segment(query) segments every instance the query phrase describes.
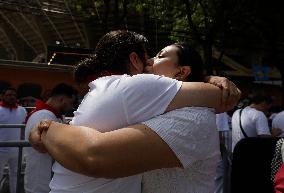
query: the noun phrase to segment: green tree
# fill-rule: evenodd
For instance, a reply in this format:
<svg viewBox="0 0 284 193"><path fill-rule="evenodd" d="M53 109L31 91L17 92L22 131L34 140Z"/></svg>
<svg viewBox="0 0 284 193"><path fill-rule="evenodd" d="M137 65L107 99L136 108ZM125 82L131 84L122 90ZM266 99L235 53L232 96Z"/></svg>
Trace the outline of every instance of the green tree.
<svg viewBox="0 0 284 193"><path fill-rule="evenodd" d="M277 43L281 38L279 33L274 31L284 32L280 26L284 18L281 10L282 6L279 3L254 0L250 1L244 0L178 0L174 1L164 0L137 0L133 1L121 0L80 0L76 1L68 0L72 8L80 14L90 18L94 21L99 21L105 32L113 28L122 28L135 29L140 32L145 32L155 42L156 50L160 48L157 42L162 40L169 41L185 40L190 42L202 51L205 64L208 73L211 74L213 70L212 57L212 48L217 47L224 53L228 49L233 48L235 49L252 51L253 49L265 47L274 50L271 55L280 52ZM273 60L279 60L277 55ZM145 22L134 22L142 20ZM277 67L281 69L283 65Z"/></svg>

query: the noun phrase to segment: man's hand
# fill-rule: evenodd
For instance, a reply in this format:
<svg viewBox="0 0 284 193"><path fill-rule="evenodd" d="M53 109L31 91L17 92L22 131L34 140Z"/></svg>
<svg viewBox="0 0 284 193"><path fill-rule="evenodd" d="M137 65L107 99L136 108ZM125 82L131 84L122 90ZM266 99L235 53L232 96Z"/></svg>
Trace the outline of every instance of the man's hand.
<svg viewBox="0 0 284 193"><path fill-rule="evenodd" d="M272 128L271 133L272 136L275 137L280 136L278 135L282 134L282 130L279 128Z"/></svg>
<svg viewBox="0 0 284 193"><path fill-rule="evenodd" d="M241 96L241 91L237 88L235 84L224 77L214 76L208 76L205 78L205 82L212 84L222 89L222 105L224 105L226 107L233 108L238 102Z"/></svg>
<svg viewBox="0 0 284 193"><path fill-rule="evenodd" d="M47 151L41 139L42 134L47 131L51 123L51 121L49 120L42 120L37 126L33 128L29 136L29 141L32 147L36 150L41 153L46 153Z"/></svg>

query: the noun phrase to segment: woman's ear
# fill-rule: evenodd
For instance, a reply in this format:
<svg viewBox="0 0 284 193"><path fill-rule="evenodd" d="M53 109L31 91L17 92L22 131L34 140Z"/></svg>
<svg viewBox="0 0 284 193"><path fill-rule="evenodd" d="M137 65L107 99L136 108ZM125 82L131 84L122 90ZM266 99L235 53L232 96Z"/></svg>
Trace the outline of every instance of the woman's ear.
<svg viewBox="0 0 284 193"><path fill-rule="evenodd" d="M191 71L191 67L189 66L180 66L179 69L180 67L180 71L175 75L175 79L182 81L186 81L188 76L190 75Z"/></svg>

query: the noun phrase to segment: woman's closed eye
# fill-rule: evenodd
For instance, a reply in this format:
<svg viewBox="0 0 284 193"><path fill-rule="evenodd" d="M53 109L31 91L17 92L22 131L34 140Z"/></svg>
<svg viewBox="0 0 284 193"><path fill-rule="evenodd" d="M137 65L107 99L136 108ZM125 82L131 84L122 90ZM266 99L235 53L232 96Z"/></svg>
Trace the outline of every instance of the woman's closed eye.
<svg viewBox="0 0 284 193"><path fill-rule="evenodd" d="M163 55L159 55L155 57L159 58L165 58L165 56Z"/></svg>
<svg viewBox="0 0 284 193"><path fill-rule="evenodd" d="M165 52L164 51L160 51L156 56L158 58L165 58L166 56Z"/></svg>

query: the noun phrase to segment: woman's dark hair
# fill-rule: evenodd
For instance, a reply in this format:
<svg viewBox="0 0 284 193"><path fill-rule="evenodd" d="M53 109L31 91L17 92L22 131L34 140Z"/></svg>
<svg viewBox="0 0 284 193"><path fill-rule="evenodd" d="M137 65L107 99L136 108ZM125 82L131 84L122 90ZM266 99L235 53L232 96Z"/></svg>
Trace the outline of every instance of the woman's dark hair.
<svg viewBox="0 0 284 193"><path fill-rule="evenodd" d="M179 42L181 43L177 43L171 44L174 46L178 48L177 54L178 56L178 65L181 66L190 66L191 68L192 73L189 75L186 81L191 82L202 82L204 81L204 77L203 62L201 57L199 53L187 43L185 42Z"/></svg>
<svg viewBox="0 0 284 193"><path fill-rule="evenodd" d="M94 75L98 77L103 76L104 72L124 74L123 73L129 74L129 65L130 63L129 58L129 54L133 52L137 53L137 54L144 64L146 63L145 54L148 44L148 40L144 36L137 33L131 31L121 30L115 30L117 31L112 31L104 35L99 41L96 47L94 54L88 58L80 62L75 69L74 74L75 80L80 83L81 82L86 82L89 75Z"/></svg>

